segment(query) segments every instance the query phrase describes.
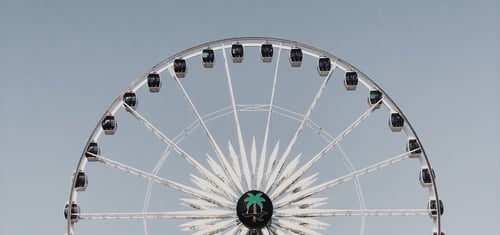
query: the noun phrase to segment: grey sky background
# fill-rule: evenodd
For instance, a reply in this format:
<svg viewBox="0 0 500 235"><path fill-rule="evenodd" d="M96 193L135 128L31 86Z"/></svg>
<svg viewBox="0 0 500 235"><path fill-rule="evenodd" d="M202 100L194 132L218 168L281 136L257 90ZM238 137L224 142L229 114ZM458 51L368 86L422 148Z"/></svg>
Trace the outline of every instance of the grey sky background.
<svg viewBox="0 0 500 235"><path fill-rule="evenodd" d="M0 75L2 83L0 90L0 234L64 234L63 208L69 193L71 176L86 141L101 115L118 94L137 76L164 58L189 47L216 39L238 36L272 36L303 42L331 52L357 66L388 92L412 123L423 143L437 173L438 189L446 207L442 225L448 234L500 234L499 216L500 206L500 156L498 152L500 77L500 3L496 1L323 1L290 2L286 1L142 1L2 1L0 5Z"/></svg>

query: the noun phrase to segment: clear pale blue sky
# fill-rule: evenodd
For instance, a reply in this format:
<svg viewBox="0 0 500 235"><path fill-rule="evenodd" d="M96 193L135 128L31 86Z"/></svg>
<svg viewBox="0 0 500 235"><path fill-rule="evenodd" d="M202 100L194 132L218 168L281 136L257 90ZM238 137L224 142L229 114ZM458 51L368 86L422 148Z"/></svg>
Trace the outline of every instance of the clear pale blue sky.
<svg viewBox="0 0 500 235"><path fill-rule="evenodd" d="M69 193L70 178L86 140L104 110L132 79L167 56L206 41L235 36L274 36L307 43L338 55L360 68L384 88L405 112L416 129L437 172L440 195L447 204L443 224L447 234L500 234L499 216L500 206L500 156L498 152L500 127L498 120L500 112L500 3L496 1L371 1L305 1L295 3L288 1L13 1L0 0L0 101L0 234L64 234L65 226L62 210Z"/></svg>

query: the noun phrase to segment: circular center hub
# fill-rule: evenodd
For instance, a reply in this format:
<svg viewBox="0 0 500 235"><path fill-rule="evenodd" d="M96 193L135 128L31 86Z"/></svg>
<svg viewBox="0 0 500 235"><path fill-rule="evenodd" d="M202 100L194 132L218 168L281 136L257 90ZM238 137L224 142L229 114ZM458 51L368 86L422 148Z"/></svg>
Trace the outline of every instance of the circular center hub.
<svg viewBox="0 0 500 235"><path fill-rule="evenodd" d="M273 207L272 203L270 199L267 195L260 191L255 190L251 190L243 194L238 201L236 209L238 218L244 225L250 229L257 229L262 228L269 224L273 213Z"/></svg>

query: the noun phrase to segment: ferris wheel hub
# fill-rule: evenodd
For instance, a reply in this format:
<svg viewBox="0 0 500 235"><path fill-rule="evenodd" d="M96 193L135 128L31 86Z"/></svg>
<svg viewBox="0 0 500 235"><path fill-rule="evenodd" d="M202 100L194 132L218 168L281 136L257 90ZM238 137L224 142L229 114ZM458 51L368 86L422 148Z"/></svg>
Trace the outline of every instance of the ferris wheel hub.
<svg viewBox="0 0 500 235"><path fill-rule="evenodd" d="M252 190L243 194L238 201L236 209L238 218L247 228L252 229L259 229L265 227L270 224L273 212L273 205L271 199L264 193L260 191L256 190Z"/></svg>

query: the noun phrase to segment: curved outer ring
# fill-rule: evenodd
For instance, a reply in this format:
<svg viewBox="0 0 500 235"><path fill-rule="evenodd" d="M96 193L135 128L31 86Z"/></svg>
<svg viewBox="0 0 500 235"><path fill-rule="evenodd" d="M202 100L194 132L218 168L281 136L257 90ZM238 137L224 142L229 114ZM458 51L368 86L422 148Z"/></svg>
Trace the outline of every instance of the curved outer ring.
<svg viewBox="0 0 500 235"><path fill-rule="evenodd" d="M392 111L396 111L402 116L405 121L404 130L408 136L414 137L417 141L423 154L420 158L421 164L431 169L431 165L424 148L413 127L404 114L386 92L364 73L353 65L339 57L324 50L299 42L285 39L270 37L235 37L211 41L186 49L163 60L146 71L131 83L111 104L100 119L90 136L84 148L77 166L76 173L84 169L87 162L85 155L86 149L90 142L95 141L103 133L100 125L104 118L108 114L113 114L121 107L122 97L124 93L135 90L142 86L141 83L145 83L148 73L157 72L166 68L175 59L191 53L196 53L203 49L211 46L216 47L222 44L247 41L251 41L271 43L275 46L279 46L286 49L297 47L298 48L307 49L317 53L317 55L329 57L332 61L338 65L343 65L345 70L357 71L359 80L369 89L376 89L382 92L384 98L383 103ZM68 203L76 202L76 191L74 187L77 177L73 177ZM430 190L431 196L439 201L437 186L435 178L432 178L432 186ZM70 235L72 234L71 210L69 209L67 219L67 234ZM441 214L438 212L435 221L437 228L437 234L441 234ZM289 46L275 45L273 42L281 44L286 44ZM228 46L220 48L223 49Z"/></svg>

